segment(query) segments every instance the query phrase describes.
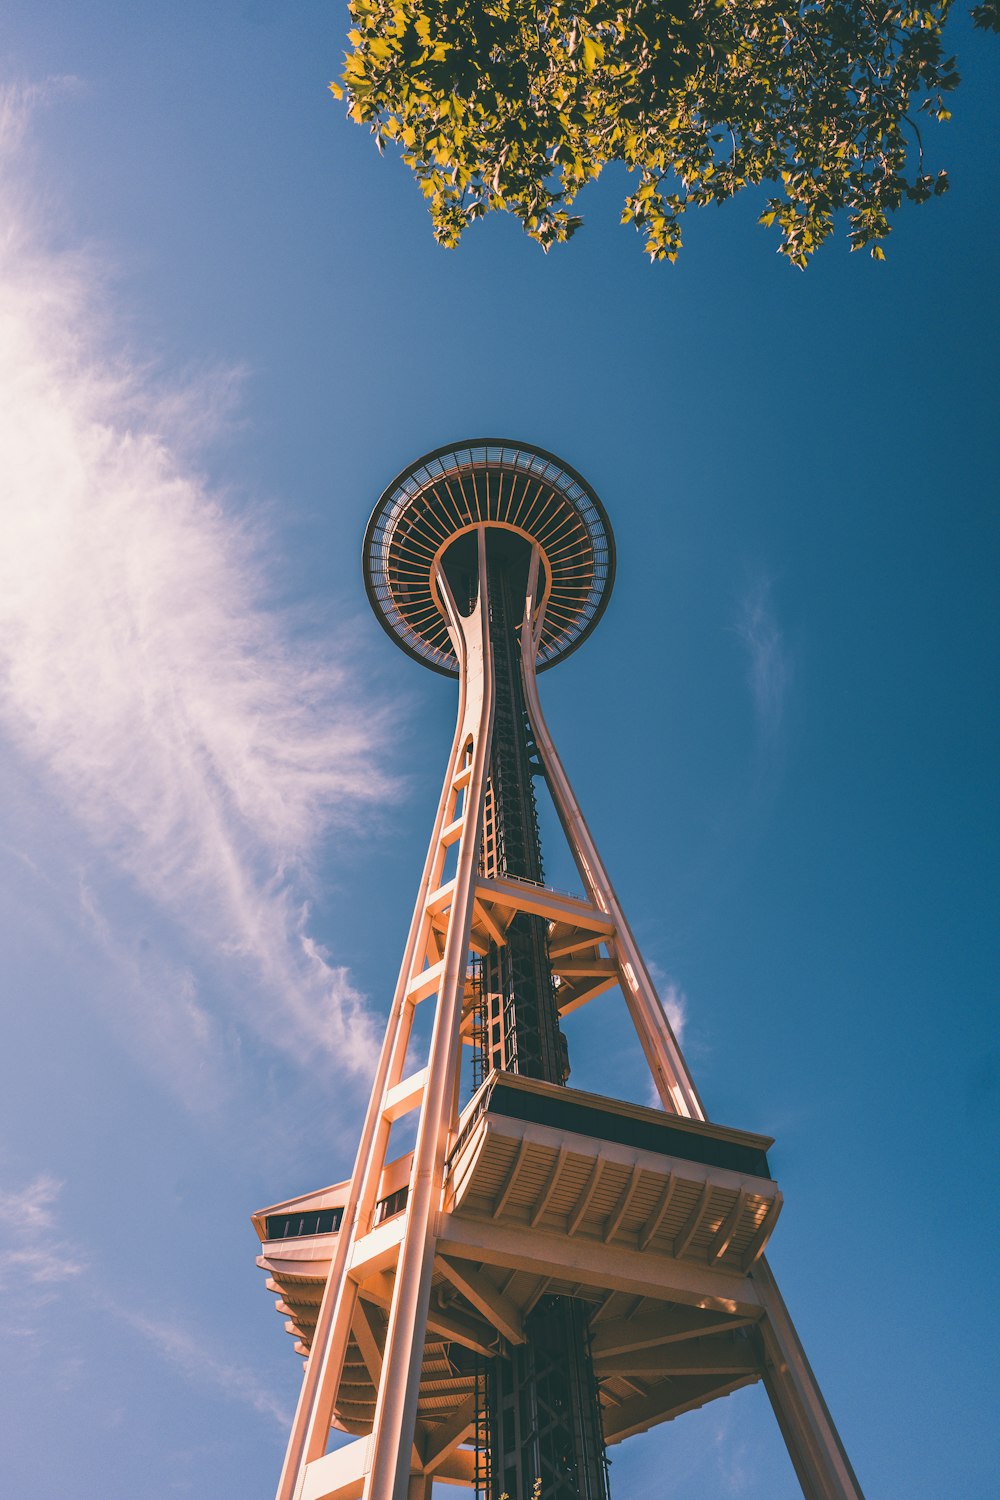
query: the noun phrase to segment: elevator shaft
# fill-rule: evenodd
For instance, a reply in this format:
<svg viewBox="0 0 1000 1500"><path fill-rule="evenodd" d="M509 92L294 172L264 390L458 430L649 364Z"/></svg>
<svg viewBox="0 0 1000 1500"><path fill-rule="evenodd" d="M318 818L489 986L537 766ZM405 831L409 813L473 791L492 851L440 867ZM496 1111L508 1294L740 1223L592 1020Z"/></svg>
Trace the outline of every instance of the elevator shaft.
<svg viewBox="0 0 1000 1500"><path fill-rule="evenodd" d="M542 1500L608 1500L607 1473L600 1410L584 1305L571 1297L542 1296L525 1320L526 1342L509 1346L484 1364L486 1430L489 1434L488 1500L531 1500L540 1481ZM519 635L525 594L526 548L512 548L508 540L488 549L490 630L494 667L494 724L480 868L487 877L504 876L541 883L543 871L532 775L541 773L522 691ZM568 1055L559 1020L544 918L520 913L510 920L502 946L492 942L480 965L481 1001L478 1076L496 1069L564 1085L569 1074Z"/></svg>
<svg viewBox="0 0 1000 1500"><path fill-rule="evenodd" d="M495 705L491 760L484 819L482 869L485 876L504 876L541 883L543 872L533 781L532 743L523 699L518 633L521 615L512 584L513 563L491 564L490 593ZM504 945L491 944L483 964L483 988L488 1000L490 1066L555 1083L564 1083L568 1072L565 1042L560 1030L547 947L547 923L540 917L518 912L507 926Z"/></svg>

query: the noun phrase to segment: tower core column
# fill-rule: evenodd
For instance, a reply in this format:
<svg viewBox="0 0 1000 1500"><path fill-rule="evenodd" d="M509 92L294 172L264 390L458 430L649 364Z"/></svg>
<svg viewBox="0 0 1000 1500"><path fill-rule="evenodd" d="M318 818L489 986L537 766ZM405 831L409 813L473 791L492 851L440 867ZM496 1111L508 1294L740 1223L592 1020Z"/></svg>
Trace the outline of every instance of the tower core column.
<svg viewBox="0 0 1000 1500"><path fill-rule="evenodd" d="M479 1437L481 1469L488 1472L489 1499L530 1500L540 1481L542 1494L552 1500L607 1500L607 1470L599 1403L586 1314L570 1296L545 1295L524 1320L525 1343L505 1346L482 1368L487 1431ZM486 879L508 878L543 884L543 867L533 777L543 774L526 705L522 675L521 635L533 627L528 582L533 551L526 539L498 531L487 537L491 638L494 679L494 719L480 867ZM493 1071L505 1071L563 1086L569 1074L568 1048L561 1028L548 948L548 923L539 915L517 911L505 926L502 944L492 939L479 963L481 1017L474 1039L474 1078L479 1082Z"/></svg>

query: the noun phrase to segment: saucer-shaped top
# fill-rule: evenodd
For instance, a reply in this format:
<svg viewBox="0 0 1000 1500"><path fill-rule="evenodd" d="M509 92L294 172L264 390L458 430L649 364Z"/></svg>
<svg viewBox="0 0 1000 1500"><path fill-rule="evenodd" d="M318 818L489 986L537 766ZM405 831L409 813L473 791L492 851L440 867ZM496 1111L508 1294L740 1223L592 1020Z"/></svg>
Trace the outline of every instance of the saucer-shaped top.
<svg viewBox="0 0 1000 1500"><path fill-rule="evenodd" d="M536 661L540 671L574 651L596 625L610 596L615 570L614 538L604 508L591 487L573 469L542 449L498 439L479 439L434 450L401 473L384 492L373 513L365 535L363 558L365 585L376 616L404 650L433 669L453 677L459 668L447 631L435 577L435 566L456 539L482 525L515 533L540 547L546 612Z"/></svg>

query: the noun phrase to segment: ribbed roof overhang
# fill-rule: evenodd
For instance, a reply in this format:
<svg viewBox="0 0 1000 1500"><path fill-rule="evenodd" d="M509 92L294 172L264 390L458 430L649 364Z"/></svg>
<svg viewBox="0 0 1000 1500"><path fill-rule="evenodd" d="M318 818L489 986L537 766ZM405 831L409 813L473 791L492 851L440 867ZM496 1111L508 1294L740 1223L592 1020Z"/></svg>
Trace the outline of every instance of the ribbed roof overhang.
<svg viewBox="0 0 1000 1500"><path fill-rule="evenodd" d="M544 450L499 439L480 439L435 450L398 475L383 494L369 522L364 543L364 577L371 604L383 627L409 654L440 673L457 676L457 663L440 605L435 578L436 565L456 538L483 525L515 532L541 549L545 578L545 620L539 644L538 667L542 671L578 647L595 626L608 602L615 571L614 537L606 514L595 492L575 470Z"/></svg>

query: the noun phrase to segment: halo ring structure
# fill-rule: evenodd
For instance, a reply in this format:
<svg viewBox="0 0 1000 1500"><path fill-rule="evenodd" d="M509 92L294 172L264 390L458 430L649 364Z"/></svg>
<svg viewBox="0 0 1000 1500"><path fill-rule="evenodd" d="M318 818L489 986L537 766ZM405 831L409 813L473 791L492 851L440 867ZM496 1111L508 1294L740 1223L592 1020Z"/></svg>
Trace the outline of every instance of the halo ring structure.
<svg viewBox="0 0 1000 1500"><path fill-rule="evenodd" d="M577 472L545 450L503 439L478 439L435 449L402 472L384 491L367 526L363 551L364 582L374 612L385 629L407 653L439 673L457 677L458 667L437 595L434 566L455 538L482 525L518 533L539 546L544 564L546 609L537 662L542 671L574 651L595 627L608 602L615 575L615 544L607 513L594 491Z"/></svg>

